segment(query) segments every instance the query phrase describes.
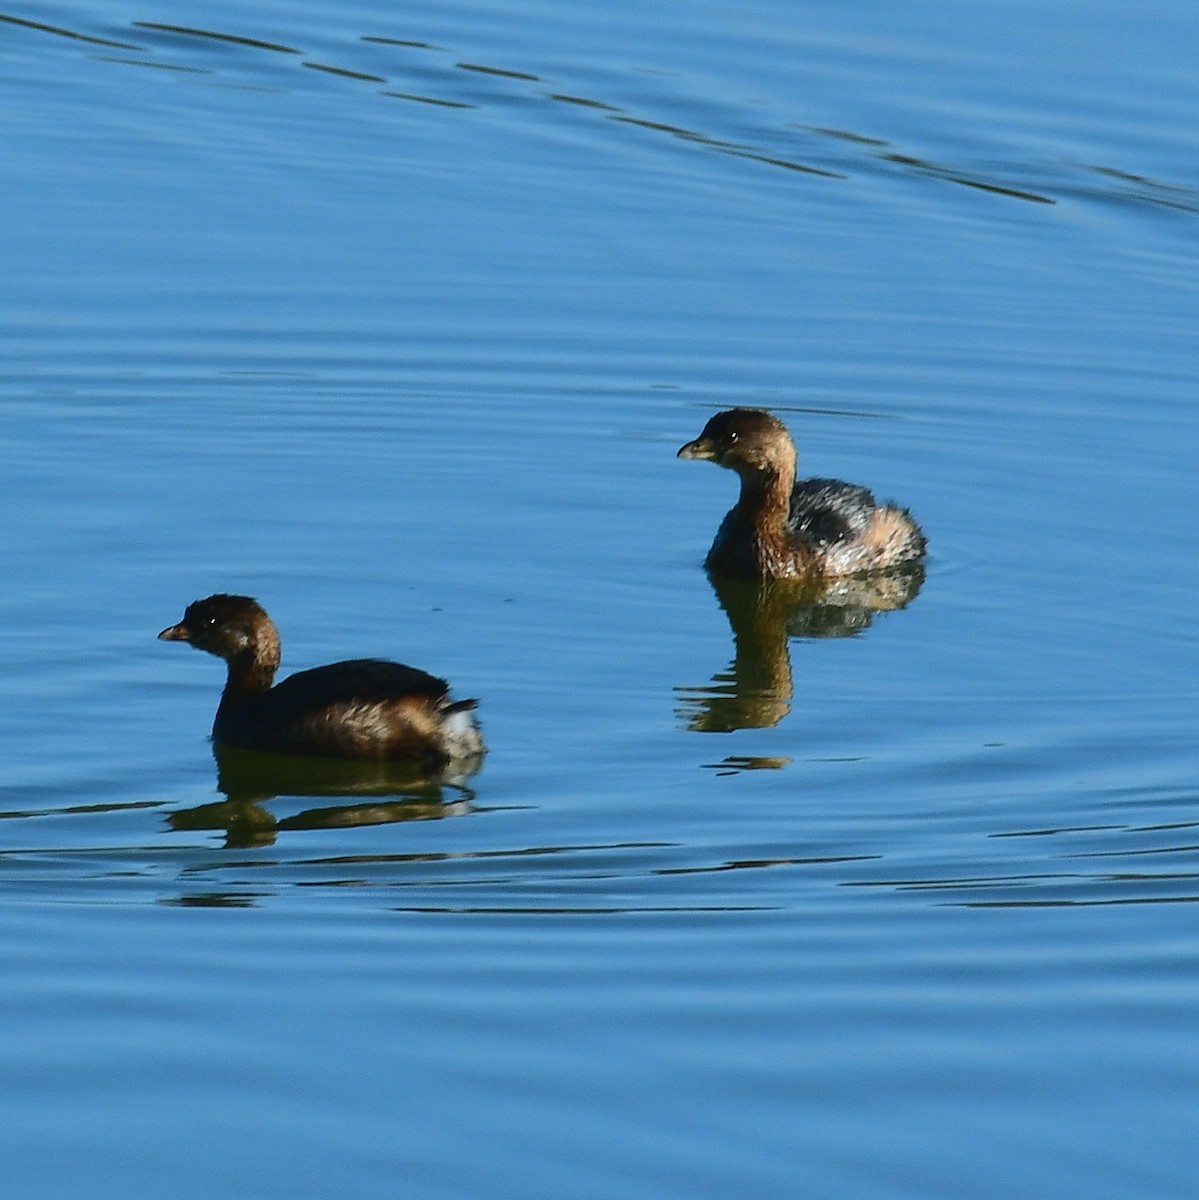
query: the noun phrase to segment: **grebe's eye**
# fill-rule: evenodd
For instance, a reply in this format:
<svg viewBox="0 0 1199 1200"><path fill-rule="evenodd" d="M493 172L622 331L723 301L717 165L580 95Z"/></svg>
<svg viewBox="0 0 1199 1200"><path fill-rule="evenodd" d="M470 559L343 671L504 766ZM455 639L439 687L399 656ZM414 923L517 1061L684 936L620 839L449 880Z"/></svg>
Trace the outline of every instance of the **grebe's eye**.
<svg viewBox="0 0 1199 1200"><path fill-rule="evenodd" d="M735 431L731 431L727 436L727 441L730 445L735 443L738 439L738 433Z"/></svg>

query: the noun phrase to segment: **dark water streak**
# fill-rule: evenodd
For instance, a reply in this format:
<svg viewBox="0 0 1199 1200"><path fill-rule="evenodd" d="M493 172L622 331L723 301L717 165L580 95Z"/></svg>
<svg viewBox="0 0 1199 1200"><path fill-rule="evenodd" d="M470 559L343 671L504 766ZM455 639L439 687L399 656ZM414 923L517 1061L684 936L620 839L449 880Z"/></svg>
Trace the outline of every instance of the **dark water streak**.
<svg viewBox="0 0 1199 1200"><path fill-rule="evenodd" d="M791 121L760 132L765 141L757 145L729 139L648 114L628 111L629 106L557 90L525 98L565 103L594 112L627 127L668 136L711 151L790 172L836 180L852 179L861 172L888 168L1021 201L1053 206L1066 197L1088 196L1096 201L1156 204L1184 214L1199 214L1199 192L1179 184L1159 180L1113 165L1069 164L1031 164L1025 171L1040 178L1039 188L1023 183L1018 165L1015 179L996 179L977 167L939 163L917 153L892 147L888 140L863 131L834 129ZM377 94L446 108L477 109L507 102L511 93L486 97L462 88L455 71L521 83L549 83L541 75L511 66L456 60L444 66L434 63L431 76L445 85L449 95L435 96L389 88ZM299 56L303 68L365 83L394 84L397 80L349 65L310 60L298 47L234 33L142 20L132 22L131 28L162 34L164 48L174 39L218 42L233 47ZM118 41L0 13L0 21L73 40L154 54L160 46ZM453 52L423 40L361 34L359 42L440 56ZM794 144L797 133L803 134L816 163L776 149ZM198 68L188 64L155 63L161 67L191 72ZM744 124L744 115L729 113L730 123ZM838 153L837 146L851 147L856 154ZM138 64L138 60L108 59L115 63ZM1101 186L1095 179L1110 181L1110 187ZM344 47L352 56L353 44Z"/></svg>

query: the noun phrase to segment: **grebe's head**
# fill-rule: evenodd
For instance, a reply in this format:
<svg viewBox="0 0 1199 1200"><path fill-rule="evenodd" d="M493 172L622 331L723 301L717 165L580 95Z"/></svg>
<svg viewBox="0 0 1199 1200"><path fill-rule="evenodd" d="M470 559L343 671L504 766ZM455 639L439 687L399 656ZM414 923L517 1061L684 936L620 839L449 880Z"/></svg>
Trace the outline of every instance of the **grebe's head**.
<svg viewBox="0 0 1199 1200"><path fill-rule="evenodd" d="M707 460L740 473L760 474L794 472L795 462L794 445L785 425L768 412L756 409L734 409L718 413L709 420L699 437L681 447L677 453L678 458Z"/></svg>
<svg viewBox="0 0 1199 1200"><path fill-rule="evenodd" d="M276 668L279 660L278 634L273 623L263 608L253 598L237 595L217 594L194 602L187 607L180 622L163 630L158 636L160 640L181 641L228 661L246 655L260 659L273 659Z"/></svg>

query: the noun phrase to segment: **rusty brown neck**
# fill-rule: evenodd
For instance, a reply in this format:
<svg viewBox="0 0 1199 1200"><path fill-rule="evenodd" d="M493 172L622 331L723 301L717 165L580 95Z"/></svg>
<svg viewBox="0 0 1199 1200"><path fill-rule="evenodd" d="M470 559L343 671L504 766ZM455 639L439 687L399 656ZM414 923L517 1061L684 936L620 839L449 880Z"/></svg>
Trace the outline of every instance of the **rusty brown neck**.
<svg viewBox="0 0 1199 1200"><path fill-rule="evenodd" d="M770 470L762 472L746 472L740 475L741 489L737 508L751 521L758 532L775 531L784 534L789 524L791 494L794 487L794 471Z"/></svg>

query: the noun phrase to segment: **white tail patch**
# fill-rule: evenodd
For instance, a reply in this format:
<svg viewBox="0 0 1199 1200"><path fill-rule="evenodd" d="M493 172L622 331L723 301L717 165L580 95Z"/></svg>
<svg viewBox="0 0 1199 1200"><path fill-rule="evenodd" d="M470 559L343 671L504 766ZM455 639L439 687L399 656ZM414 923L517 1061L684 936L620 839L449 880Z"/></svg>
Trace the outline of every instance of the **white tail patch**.
<svg viewBox="0 0 1199 1200"><path fill-rule="evenodd" d="M446 753L452 758L466 757L483 753L485 749L481 734L473 715L476 701L462 701L450 706L443 712L441 726L443 745Z"/></svg>

